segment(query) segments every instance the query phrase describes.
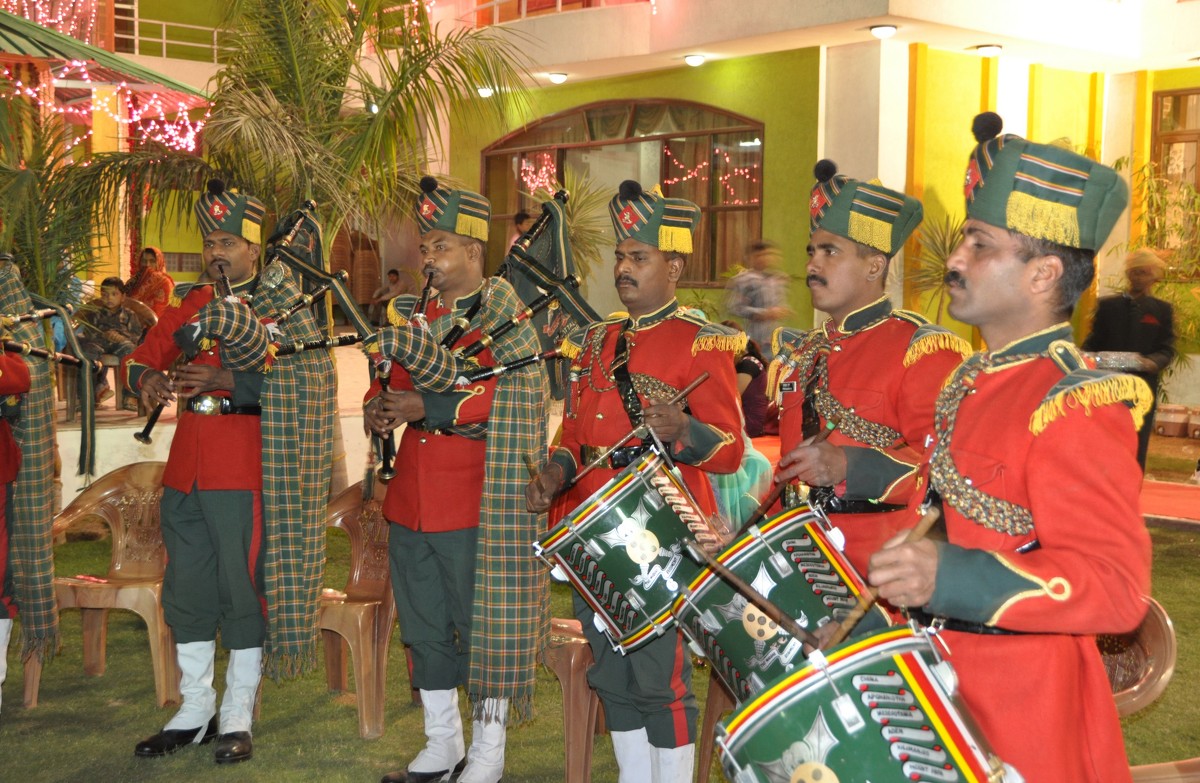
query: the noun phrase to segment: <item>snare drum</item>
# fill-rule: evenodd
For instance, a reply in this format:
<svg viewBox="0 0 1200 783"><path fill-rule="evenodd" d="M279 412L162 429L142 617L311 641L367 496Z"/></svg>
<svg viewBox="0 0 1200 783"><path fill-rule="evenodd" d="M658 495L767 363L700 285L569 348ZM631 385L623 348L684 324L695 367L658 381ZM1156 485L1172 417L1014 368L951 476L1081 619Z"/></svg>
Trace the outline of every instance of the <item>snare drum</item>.
<svg viewBox="0 0 1200 783"><path fill-rule="evenodd" d="M953 668L939 657L929 637L904 625L841 645L824 653L824 668L809 663L773 683L718 727L716 742L727 778L736 783L799 781L855 783L862 781L993 782L1004 780L1006 767L990 750L955 695L957 687Z"/></svg>
<svg viewBox="0 0 1200 783"><path fill-rule="evenodd" d="M628 466L534 544L535 553L547 563L561 567L570 582L601 619L615 648L626 654L675 626L669 607L681 588L696 576L700 568L687 554L684 543L692 539L703 545L715 546L718 540L681 479L666 468L662 457L650 450Z"/></svg>
<svg viewBox="0 0 1200 783"><path fill-rule="evenodd" d="M800 505L768 520L731 544L717 559L810 632L829 621L841 621L856 605L868 586L832 542L821 520L807 505ZM671 607L683 630L709 660L713 671L739 703L761 691L765 684L804 664L800 642L774 623L743 594L708 568L704 568ZM888 625L887 615L876 605L870 614L882 621L874 625Z"/></svg>

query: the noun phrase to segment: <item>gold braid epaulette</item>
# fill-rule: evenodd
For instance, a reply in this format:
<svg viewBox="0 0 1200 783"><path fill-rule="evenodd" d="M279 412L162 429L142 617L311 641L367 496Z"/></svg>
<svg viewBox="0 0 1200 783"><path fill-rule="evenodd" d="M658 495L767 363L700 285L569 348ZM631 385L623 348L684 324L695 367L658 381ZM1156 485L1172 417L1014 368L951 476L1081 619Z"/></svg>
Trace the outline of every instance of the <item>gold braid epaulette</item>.
<svg viewBox="0 0 1200 783"><path fill-rule="evenodd" d="M691 350L693 357L702 351L709 351L716 350L734 354L739 353L745 349L749 337L744 333L739 332L734 334L715 334L699 335L694 339Z"/></svg>
<svg viewBox="0 0 1200 783"><path fill-rule="evenodd" d="M1092 407L1116 404L1126 404L1130 409L1135 429L1140 429L1146 414L1150 411L1153 401L1152 394L1147 384L1141 379L1131 375L1117 374L1107 374L1099 377L1089 377L1045 399L1033 413L1029 425L1030 432L1037 435L1044 431L1049 424L1064 415L1068 407L1083 407L1089 414Z"/></svg>
<svg viewBox="0 0 1200 783"><path fill-rule="evenodd" d="M924 357L933 355L941 351L954 351L964 358L970 355L972 351L970 344L957 334L947 331L932 331L919 337L910 343L903 360L903 366L909 367L915 364Z"/></svg>
<svg viewBox="0 0 1200 783"><path fill-rule="evenodd" d="M580 356L582 352L582 346L574 343L568 338L561 341L558 347L558 351L561 356L572 361L577 360Z"/></svg>
<svg viewBox="0 0 1200 783"><path fill-rule="evenodd" d="M958 470L949 451L950 441L954 431L959 404L974 385L975 379L984 369L1027 360L1040 354L1011 355L995 362L986 354L976 354L961 365L940 393L935 404L935 427L936 439L930 459L930 482L945 502L972 521L989 529L1015 536L1027 535L1034 529L1032 513L1020 505L995 497L976 488Z"/></svg>

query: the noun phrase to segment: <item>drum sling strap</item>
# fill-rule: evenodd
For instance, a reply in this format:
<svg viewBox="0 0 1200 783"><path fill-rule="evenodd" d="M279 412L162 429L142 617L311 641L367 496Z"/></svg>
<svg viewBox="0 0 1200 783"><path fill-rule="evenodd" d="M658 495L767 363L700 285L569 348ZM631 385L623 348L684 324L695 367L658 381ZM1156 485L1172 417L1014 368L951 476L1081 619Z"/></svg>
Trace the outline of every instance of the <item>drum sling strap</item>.
<svg viewBox="0 0 1200 783"><path fill-rule="evenodd" d="M614 359L610 369L613 378L618 388L622 404L632 426L636 429L643 424L643 408L639 397L634 387L632 379L628 369L629 353L629 348L626 336L628 331L632 326L631 318L623 324L618 336L615 347Z"/></svg>

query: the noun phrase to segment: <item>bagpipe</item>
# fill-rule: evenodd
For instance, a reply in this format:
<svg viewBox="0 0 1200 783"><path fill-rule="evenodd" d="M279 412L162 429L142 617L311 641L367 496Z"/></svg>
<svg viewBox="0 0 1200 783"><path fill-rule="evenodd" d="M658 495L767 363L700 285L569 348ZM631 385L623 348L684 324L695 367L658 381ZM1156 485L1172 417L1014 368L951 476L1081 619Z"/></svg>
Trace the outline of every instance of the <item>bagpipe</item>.
<svg viewBox="0 0 1200 783"><path fill-rule="evenodd" d="M542 204L542 212L526 232L514 242L497 274L508 281L526 306L520 313L482 337L477 344L463 347L460 355L467 360L475 356L527 319L532 323L542 345L542 352L510 362L502 369L485 377L492 377L506 371L538 362L545 363L553 397L562 400L567 388L566 368L550 359L559 358L557 350L569 333L576 328L598 321L600 317L581 295L569 238L565 209L569 194L563 189Z"/></svg>
<svg viewBox="0 0 1200 783"><path fill-rule="evenodd" d="M31 344L5 338L2 343L3 351L46 359L61 364L78 367L83 365L85 361L76 356L36 347ZM0 329L6 333L18 324L38 322L61 315L60 310L53 308L45 308L21 314L0 314ZM68 315L74 311L70 305L64 305L63 309Z"/></svg>

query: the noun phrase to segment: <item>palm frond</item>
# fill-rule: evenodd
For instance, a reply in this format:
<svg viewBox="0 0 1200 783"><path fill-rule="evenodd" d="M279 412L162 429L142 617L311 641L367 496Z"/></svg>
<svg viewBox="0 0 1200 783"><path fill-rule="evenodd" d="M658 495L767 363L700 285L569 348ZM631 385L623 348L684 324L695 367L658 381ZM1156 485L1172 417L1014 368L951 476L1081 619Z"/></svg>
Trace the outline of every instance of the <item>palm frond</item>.
<svg viewBox="0 0 1200 783"><path fill-rule="evenodd" d="M947 293L944 279L946 272L946 262L953 251L963 239L964 218L946 214L940 222L926 221L919 230L920 252L917 265L908 281L911 290L919 294L929 292L932 300L936 302L936 311L935 322L940 323Z"/></svg>

